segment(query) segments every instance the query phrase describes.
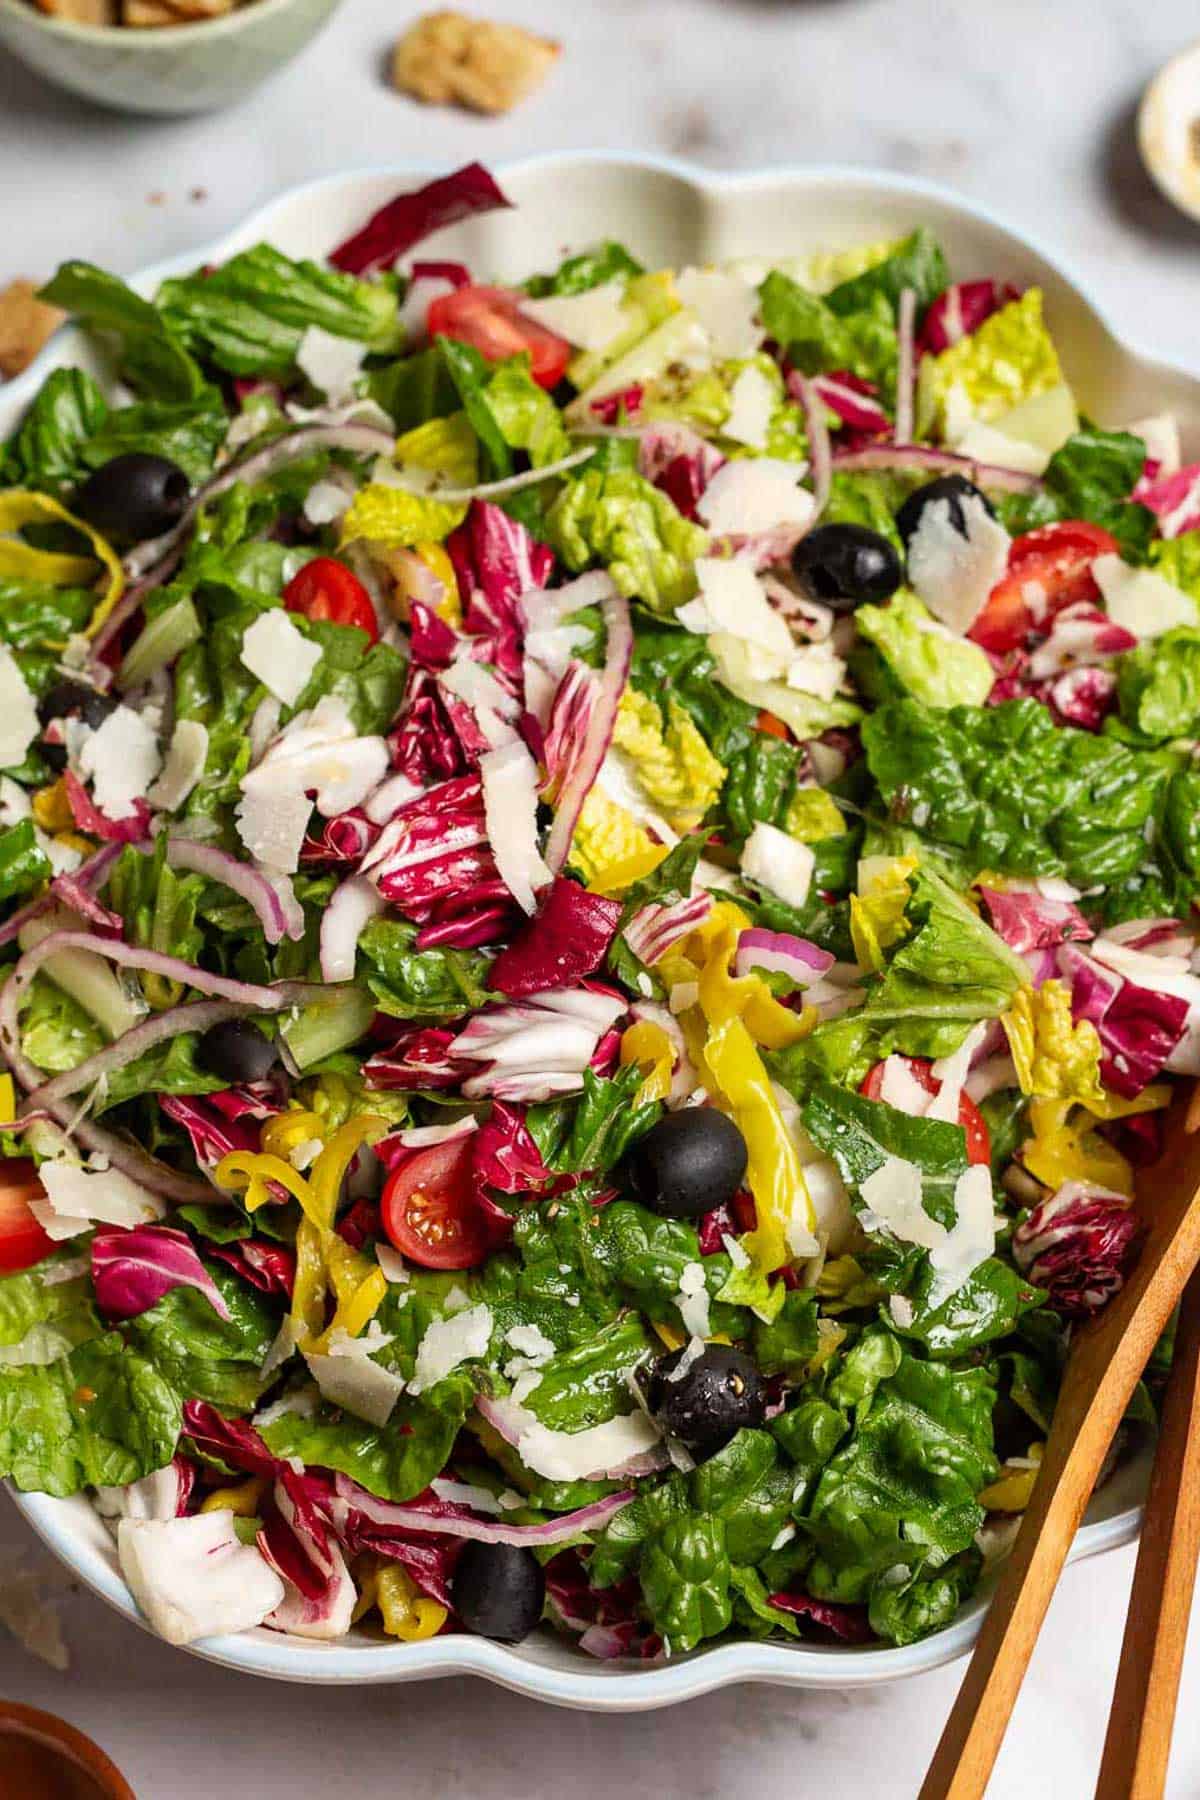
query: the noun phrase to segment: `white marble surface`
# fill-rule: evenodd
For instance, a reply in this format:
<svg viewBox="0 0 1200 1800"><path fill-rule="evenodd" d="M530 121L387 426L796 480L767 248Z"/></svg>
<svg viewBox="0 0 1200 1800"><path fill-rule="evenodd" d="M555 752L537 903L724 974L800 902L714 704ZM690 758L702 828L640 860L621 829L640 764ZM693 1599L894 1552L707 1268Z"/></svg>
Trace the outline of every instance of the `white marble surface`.
<svg viewBox="0 0 1200 1800"><path fill-rule="evenodd" d="M489 10L563 36L566 54L542 93L505 121L422 110L392 94L381 77L388 41L408 9L349 0L323 38L256 98L225 115L170 123L116 118L58 94L0 55L0 277L45 275L65 255L85 255L125 271L214 236L283 184L339 168L408 157L443 165L559 147L646 147L720 166L836 160L915 171L957 186L1043 236L1083 273L1120 328L1164 353L1200 365L1194 326L1200 228L1173 214L1140 173L1130 127L1137 94L1154 67L1197 29L1189 0L1007 0L992 12L931 0L498 0ZM872 1800L912 1800L960 1674L945 1669L901 1687L838 1698L743 1688L663 1714L614 1719L553 1712L474 1683L317 1694L239 1680L151 1641L87 1596L71 1596L63 1609L74 1664L66 1676L42 1668L0 1632L0 1694L59 1711L96 1736L123 1766L142 1800L206 1800L220 1790L299 1800L352 1782L355 1794L543 1800L645 1792L702 1800L753 1791L764 1799L829 1792ZM991 1788L992 1800L1075 1800L1092 1789L1134 1553L1125 1551L1067 1572ZM1200 1633L1193 1633L1171 1782L1173 1800L1200 1794ZM12 1553L43 1555L6 1501L0 1499L0 1577Z"/></svg>

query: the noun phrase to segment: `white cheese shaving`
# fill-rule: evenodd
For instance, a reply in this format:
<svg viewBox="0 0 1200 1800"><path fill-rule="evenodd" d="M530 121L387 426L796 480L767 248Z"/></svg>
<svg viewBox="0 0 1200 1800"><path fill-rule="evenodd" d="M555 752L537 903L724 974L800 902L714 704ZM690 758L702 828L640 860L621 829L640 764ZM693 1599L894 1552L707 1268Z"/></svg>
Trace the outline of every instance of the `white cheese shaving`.
<svg viewBox="0 0 1200 1800"><path fill-rule="evenodd" d="M691 1336L706 1340L710 1331L710 1308L704 1268L701 1262L688 1262L681 1272L679 1286L678 1309L685 1328Z"/></svg>
<svg viewBox="0 0 1200 1800"><path fill-rule="evenodd" d="M385 1341L381 1336L353 1338L338 1330L330 1335L328 1355L304 1352L305 1359L324 1399L379 1427L385 1425L405 1385L402 1378L372 1359L372 1351L380 1348Z"/></svg>
<svg viewBox="0 0 1200 1800"><path fill-rule="evenodd" d="M909 1116L917 1118L926 1116L933 1096L914 1076L909 1059L893 1053L885 1059L881 1079L879 1097L882 1101Z"/></svg>
<svg viewBox="0 0 1200 1800"><path fill-rule="evenodd" d="M398 774L383 781L365 801L364 808L368 818L375 824L386 824L397 810L423 790L406 775Z"/></svg>
<svg viewBox="0 0 1200 1800"><path fill-rule="evenodd" d="M500 748L486 752L480 759L486 827L500 877L519 905L528 915L536 911L536 891L551 881L551 873L540 852L537 827L538 777L536 764L526 745L519 738Z"/></svg>
<svg viewBox="0 0 1200 1800"><path fill-rule="evenodd" d="M16 767L23 763L27 753L40 731L35 701L12 652L7 646L0 645L0 767Z"/></svg>
<svg viewBox="0 0 1200 1800"><path fill-rule="evenodd" d="M550 1481L587 1479L617 1468L654 1448L662 1439L658 1426L640 1410L575 1433L555 1431L541 1424L531 1413L518 1406L507 1409L517 1431L515 1448L523 1463L532 1472Z"/></svg>
<svg viewBox="0 0 1200 1800"><path fill-rule="evenodd" d="M162 765L157 736L143 717L127 706L121 705L107 716L99 728L89 733L79 753L79 770L84 779L91 779L94 802L99 809L112 819L122 819L133 813L135 800L145 798Z"/></svg>
<svg viewBox="0 0 1200 1800"><path fill-rule="evenodd" d="M888 1230L901 1241L931 1249L946 1237L945 1227L926 1213L922 1203L922 1183L920 1168L908 1160L889 1155L879 1167L859 1184L860 1195L866 1210L859 1216L865 1229L871 1231Z"/></svg>
<svg viewBox="0 0 1200 1800"><path fill-rule="evenodd" d="M1142 419L1124 427L1129 433L1142 439L1145 445L1147 458L1157 463L1156 480L1177 473L1181 466L1182 457L1178 422L1173 414L1164 413Z"/></svg>
<svg viewBox="0 0 1200 1800"><path fill-rule="evenodd" d="M1010 540L1007 532L992 518L982 500L968 495L957 502L967 528L965 537L954 525L951 501L939 500L926 503L908 547L908 573L911 586L932 613L959 634L967 632L1007 567Z"/></svg>
<svg viewBox="0 0 1200 1800"><path fill-rule="evenodd" d="M772 416L778 400L778 391L765 372L752 362L740 371L730 391L730 411L721 428L723 436L757 449L765 450Z"/></svg>
<svg viewBox="0 0 1200 1800"><path fill-rule="evenodd" d="M512 741L517 736L512 722L519 714L519 705L488 669L464 655L455 660L438 678L438 686L471 708L480 730L491 748L496 749Z"/></svg>
<svg viewBox="0 0 1200 1800"><path fill-rule="evenodd" d="M281 1324L269 1348L259 1371L264 1377L271 1374L289 1360L298 1345L298 1334L296 1325L290 1314L285 1314Z"/></svg>
<svg viewBox="0 0 1200 1800"><path fill-rule="evenodd" d="M532 1367L547 1362L556 1355L556 1345L534 1324L515 1325L505 1334L505 1342L528 1360Z"/></svg>
<svg viewBox="0 0 1200 1800"><path fill-rule="evenodd" d="M295 355L296 366L312 385L324 394L329 406L338 406L355 399L355 383L361 371L366 352L365 344L335 335L319 326L309 325L303 333Z"/></svg>
<svg viewBox="0 0 1200 1800"><path fill-rule="evenodd" d="M954 1226L930 1252L930 1263L935 1275L929 1298L930 1307L937 1308L961 1287L977 1266L993 1254L995 1246L995 1211L990 1171L987 1166L975 1164L968 1168L956 1182L954 1200L956 1217Z"/></svg>
<svg viewBox="0 0 1200 1800"><path fill-rule="evenodd" d="M951 446L957 453L974 461L1037 476L1043 475L1050 460L1050 452L1034 444L1020 440L976 418L972 418Z"/></svg>
<svg viewBox="0 0 1200 1800"><path fill-rule="evenodd" d="M0 776L0 827L8 828L31 816L32 806L29 794L18 783L8 776Z"/></svg>
<svg viewBox="0 0 1200 1800"><path fill-rule="evenodd" d="M835 697L845 674L845 662L835 652L829 640L810 644L795 650L787 667L786 674L787 685L794 690L809 693L828 701Z"/></svg>
<svg viewBox="0 0 1200 1800"><path fill-rule="evenodd" d="M29 1206L44 1230L55 1241L64 1241L89 1229L94 1223L130 1228L163 1218L167 1211L164 1200L116 1169L89 1167L63 1160L48 1160L39 1167L39 1176L47 1197L31 1201Z"/></svg>
<svg viewBox="0 0 1200 1800"><path fill-rule="evenodd" d="M521 300L521 312L576 347L588 351L602 351L628 328L631 315L623 308L624 284L615 280L600 284L580 294Z"/></svg>
<svg viewBox="0 0 1200 1800"><path fill-rule="evenodd" d="M486 1355L492 1332L492 1313L485 1304L477 1304L446 1318L433 1321L428 1327L418 1348L414 1373L409 1386L413 1395L423 1392L463 1363Z"/></svg>
<svg viewBox="0 0 1200 1800"><path fill-rule="evenodd" d="M759 820L747 839L740 858L741 871L746 878L763 886L791 906L802 907L806 901L815 865L815 855L810 846L795 839L775 826Z"/></svg>
<svg viewBox="0 0 1200 1800"><path fill-rule="evenodd" d="M796 647L785 621L771 606L761 581L747 563L727 558L699 558L694 566L700 595L677 610L676 619L688 629L706 635L719 630L765 649L785 663L791 659Z"/></svg>
<svg viewBox="0 0 1200 1800"><path fill-rule="evenodd" d="M225 1509L166 1520L122 1518L116 1532L119 1567L139 1607L160 1638L178 1646L219 1633L235 1633L258 1625L285 1600L285 1585L254 1545L242 1545L235 1532L233 1511Z"/></svg>
<svg viewBox="0 0 1200 1800"><path fill-rule="evenodd" d="M911 1327L915 1316L913 1304L908 1298L902 1295L892 1294L888 1300L889 1311L893 1321L900 1329L905 1330Z"/></svg>
<svg viewBox="0 0 1200 1800"><path fill-rule="evenodd" d="M390 1285L405 1285L411 1280L410 1272L401 1253L388 1243L376 1242L376 1262Z"/></svg>
<svg viewBox="0 0 1200 1800"><path fill-rule="evenodd" d="M1197 607L1191 597L1151 569L1130 567L1115 553L1105 553L1093 559L1092 572L1104 598L1108 617L1142 639L1152 639L1177 626L1194 626L1197 622Z"/></svg>
<svg viewBox="0 0 1200 1800"><path fill-rule="evenodd" d="M476 1511L496 1515L502 1511L502 1499L489 1490L478 1485L447 1479L437 1478L429 1484L437 1498L447 1503L468 1507Z"/></svg>
<svg viewBox="0 0 1200 1800"><path fill-rule="evenodd" d="M176 723L162 773L149 789L146 798L155 809L174 812L192 792L204 771L208 752L209 734L204 724L194 720L181 719Z"/></svg>
<svg viewBox="0 0 1200 1800"><path fill-rule="evenodd" d="M320 525L332 523L348 510L353 496L346 488L335 482L327 480L318 480L309 490L304 501L304 515L311 524Z"/></svg>
<svg viewBox="0 0 1200 1800"><path fill-rule="evenodd" d="M290 874L298 870L300 852L312 811L312 803L303 790L275 792L261 791L244 792L235 812L236 827L241 840L253 859L267 870L275 873Z"/></svg>
<svg viewBox="0 0 1200 1800"><path fill-rule="evenodd" d="M284 705L294 705L307 685L322 657L321 647L302 635L283 608L270 608L259 615L244 631L240 653L242 664Z"/></svg>
<svg viewBox="0 0 1200 1800"><path fill-rule="evenodd" d="M957 1050L933 1063L931 1074L941 1085L937 1096L930 1096L926 1116L932 1119L957 1124L962 1093L974 1057L990 1030L989 1022L981 1021L972 1027Z"/></svg>
<svg viewBox="0 0 1200 1800"><path fill-rule="evenodd" d="M717 359L742 359L755 353L766 335L758 318L758 295L755 287L740 274L726 270L688 267L676 276L674 286L680 302L695 314L709 339Z"/></svg>
<svg viewBox="0 0 1200 1800"><path fill-rule="evenodd" d="M750 1266L751 1258L738 1239L729 1233L722 1233L722 1242L732 1265L736 1269L743 1269Z"/></svg>
<svg viewBox="0 0 1200 1800"><path fill-rule="evenodd" d="M766 457L730 459L712 476L696 506L698 516L714 535L756 535L780 525L807 526L814 510L813 494L798 484L805 465Z"/></svg>

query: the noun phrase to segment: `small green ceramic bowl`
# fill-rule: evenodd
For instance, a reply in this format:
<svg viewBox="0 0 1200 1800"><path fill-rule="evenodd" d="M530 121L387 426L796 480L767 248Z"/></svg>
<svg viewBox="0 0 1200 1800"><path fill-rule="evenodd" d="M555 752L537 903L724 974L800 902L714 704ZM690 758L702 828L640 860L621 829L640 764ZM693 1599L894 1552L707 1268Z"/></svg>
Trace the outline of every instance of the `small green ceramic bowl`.
<svg viewBox="0 0 1200 1800"><path fill-rule="evenodd" d="M240 99L303 49L327 21L341 0L253 0L223 17L175 26L143 28L87 26L45 15L28 0L0 0L0 45L50 82L102 105L119 110L153 114L188 114L217 109Z"/></svg>

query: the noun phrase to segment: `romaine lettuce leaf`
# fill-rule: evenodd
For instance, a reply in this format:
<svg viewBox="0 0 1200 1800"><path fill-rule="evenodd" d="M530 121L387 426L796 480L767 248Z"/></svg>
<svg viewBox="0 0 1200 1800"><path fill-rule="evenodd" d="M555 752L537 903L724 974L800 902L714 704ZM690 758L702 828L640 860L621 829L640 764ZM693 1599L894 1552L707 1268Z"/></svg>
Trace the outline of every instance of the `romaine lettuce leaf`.
<svg viewBox="0 0 1200 1800"><path fill-rule="evenodd" d="M270 1379L261 1375L261 1366L280 1324L277 1312L265 1297L221 1264L204 1264L231 1313L228 1322L220 1318L205 1295L192 1287L177 1286L147 1311L125 1322L123 1329L130 1344L182 1397L205 1400L231 1413L251 1410Z"/></svg>
<svg viewBox="0 0 1200 1800"><path fill-rule="evenodd" d="M915 595L901 588L886 606L861 605L853 616L861 642L851 657L850 666L859 688L870 698L877 701L909 695L929 706L982 705L996 679L986 653L977 645L942 628Z"/></svg>
<svg viewBox="0 0 1200 1800"><path fill-rule="evenodd" d="M654 612L671 613L695 592L694 560L708 548L708 535L701 527L682 517L666 494L631 469L600 470L588 466L583 475L568 480L545 516L547 538L571 570L578 573L596 561L605 566L621 594L639 599Z"/></svg>
<svg viewBox="0 0 1200 1800"><path fill-rule="evenodd" d="M601 242L593 248L567 257L552 275L544 274L532 277L524 283L525 291L533 298L575 295L611 281L636 277L645 272L622 243L610 239Z"/></svg>
<svg viewBox="0 0 1200 1800"><path fill-rule="evenodd" d="M296 1412L286 1413L262 1428L262 1437L278 1457L298 1457L308 1466L342 1472L382 1499L401 1503L421 1493L444 1469L474 1396L470 1375L461 1370L453 1372L416 1399L400 1397L385 1427L375 1427L347 1412L322 1405L311 1418Z"/></svg>
<svg viewBox="0 0 1200 1800"><path fill-rule="evenodd" d="M41 884L49 880L52 872L49 860L37 843L33 821L28 818L0 831L0 902L28 894Z"/></svg>
<svg viewBox="0 0 1200 1800"><path fill-rule="evenodd" d="M1123 654L1117 662L1119 708L1122 720L1144 740L1162 741L1174 738L1193 738L1200 729L1200 630L1182 626Z"/></svg>
<svg viewBox="0 0 1200 1800"><path fill-rule="evenodd" d="M190 401L207 386L197 362L171 333L159 308L143 299L118 278L86 262L74 261L62 264L54 277L40 292L40 298L73 314L84 328L117 341L121 376L133 390L146 397L167 401Z"/></svg>
<svg viewBox="0 0 1200 1800"><path fill-rule="evenodd" d="M360 981L372 992L380 1011L402 1019L452 1019L479 1009L489 997L486 978L491 958L477 951L435 948L421 952L414 947L419 928L407 921L389 917L371 920L359 937Z"/></svg>
<svg viewBox="0 0 1200 1800"><path fill-rule="evenodd" d="M83 370L60 368L51 370L0 457L0 480L9 485L45 489L61 494L79 479L83 466L82 451L89 439L104 425L109 409L97 384Z"/></svg>

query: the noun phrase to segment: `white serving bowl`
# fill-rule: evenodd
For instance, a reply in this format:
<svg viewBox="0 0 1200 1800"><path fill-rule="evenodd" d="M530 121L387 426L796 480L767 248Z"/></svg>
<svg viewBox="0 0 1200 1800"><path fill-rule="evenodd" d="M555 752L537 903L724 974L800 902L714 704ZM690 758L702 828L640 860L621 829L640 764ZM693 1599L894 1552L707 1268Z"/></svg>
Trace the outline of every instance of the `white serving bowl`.
<svg viewBox="0 0 1200 1800"><path fill-rule="evenodd" d="M992 276L1043 287L1051 327L1081 408L1104 423L1120 424L1166 409L1178 415L1186 456L1200 455L1200 377L1118 341L1100 310L1057 260L983 210L937 187L905 177L843 168L808 168L721 177L667 160L595 153L532 158L499 171L514 207L447 229L421 246L420 255L460 259L487 276L515 278L556 265L565 251L612 235L652 265L791 254L900 235L925 222L942 241L957 279ZM549 1631L512 1648L461 1633L413 1645L387 1643L360 1631L331 1645L258 1630L194 1644L195 1653L232 1668L280 1679L322 1684L372 1684L472 1673L532 1697L591 1710L635 1711L681 1702L732 1682L754 1680L807 1688L853 1688L890 1681L944 1664L970 1649L987 1601L983 1590L947 1629L905 1648L742 1642L716 1645L656 1666L595 1662ZM162 279L267 239L291 254L320 257L421 171L401 166L324 179L292 190L260 209L226 238L144 272L134 284L147 293ZM14 1494L15 1503L53 1551L93 1590L131 1620L143 1622L121 1577L110 1533L86 1500ZM1124 1465L1095 1498L1071 1553L1078 1559L1114 1548L1135 1537L1148 1468L1145 1456ZM97 363L80 334L68 327L56 335L24 377L0 390L0 441L54 366Z"/></svg>

